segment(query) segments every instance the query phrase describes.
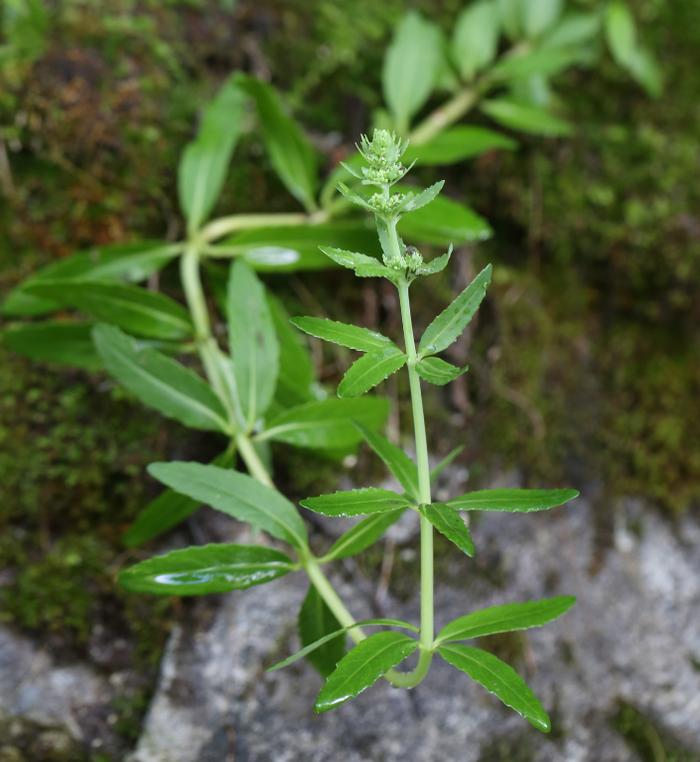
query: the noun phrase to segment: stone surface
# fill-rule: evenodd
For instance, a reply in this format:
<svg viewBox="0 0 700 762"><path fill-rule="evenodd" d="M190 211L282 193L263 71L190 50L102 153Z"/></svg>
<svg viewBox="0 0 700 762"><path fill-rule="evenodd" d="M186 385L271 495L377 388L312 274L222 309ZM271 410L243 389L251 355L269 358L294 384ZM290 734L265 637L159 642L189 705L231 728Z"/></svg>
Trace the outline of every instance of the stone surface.
<svg viewBox="0 0 700 762"><path fill-rule="evenodd" d="M334 762L455 760L474 762L501 760L512 762L633 762L639 758L609 723L620 699L634 704L685 747L700 751L700 673L695 665L700 661L700 525L689 517L676 528L632 502L618 507L614 546L597 565L592 509L581 499L574 506L548 515L483 515L473 528L479 554L475 562L454 554L443 564L437 590L437 624L476 608L502 602L571 593L578 596L578 605L558 622L518 640L523 655L513 660L554 717L554 733L543 737L471 681L437 660L427 680L412 692L397 691L384 682L330 714L315 717L311 707L321 679L303 661L281 672L265 674L264 667L297 647L294 618L306 589L301 574L283 578L261 590L225 596L208 621L193 611L192 623L175 631L162 666L162 673L133 762L288 762ZM353 587L342 581L339 589L358 617L375 613L367 608L367 582ZM389 597L386 614L416 620L417 600L401 603Z"/></svg>

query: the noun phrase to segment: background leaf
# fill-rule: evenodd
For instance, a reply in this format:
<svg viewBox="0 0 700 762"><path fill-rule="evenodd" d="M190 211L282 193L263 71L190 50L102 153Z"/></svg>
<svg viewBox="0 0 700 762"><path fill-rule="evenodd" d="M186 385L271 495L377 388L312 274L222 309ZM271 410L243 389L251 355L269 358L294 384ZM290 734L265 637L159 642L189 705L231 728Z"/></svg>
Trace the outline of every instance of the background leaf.
<svg viewBox="0 0 700 762"><path fill-rule="evenodd" d="M132 592L183 596L226 592L266 583L289 573L293 567L293 561L284 554L271 548L247 545L225 544L211 544L202 546L194 546L151 558L128 568L120 573L119 582L126 589Z"/></svg>
<svg viewBox="0 0 700 762"><path fill-rule="evenodd" d="M321 713L333 709L367 689L389 670L405 659L418 648L418 642L405 634L391 631L373 634L362 641L343 657L327 680L316 700L315 711Z"/></svg>
<svg viewBox="0 0 700 762"><path fill-rule="evenodd" d="M481 0L464 8L458 17L454 29L451 48L452 57L462 78L471 79L475 74L494 60L497 51L500 29L500 18L497 4L492 0Z"/></svg>
<svg viewBox="0 0 700 762"><path fill-rule="evenodd" d="M518 674L508 665L489 652L463 645L452 644L439 647L438 652L445 661L466 674L496 696L507 706L513 709L526 719L537 729L543 732L549 732L551 728L549 718L536 697Z"/></svg>
<svg viewBox="0 0 700 762"><path fill-rule="evenodd" d="M299 613L298 622L299 636L303 646L307 646L332 633L342 629L340 624L321 597L314 586L310 586ZM319 672L323 677L327 677L331 673L346 651L345 644L345 631L308 654L307 659Z"/></svg>
<svg viewBox="0 0 700 762"><path fill-rule="evenodd" d="M499 149L506 150L514 150L518 144L510 137L486 128L466 125L449 128L441 131L430 141L418 145L410 143L404 155L404 162L418 161L422 166L433 165L450 165L480 155L488 151Z"/></svg>
<svg viewBox="0 0 700 762"><path fill-rule="evenodd" d="M489 116L497 122L506 127L528 133L553 137L566 136L572 133L571 125L546 111L535 106L527 105L504 99L491 99L481 103L480 108Z"/></svg>
<svg viewBox="0 0 700 762"><path fill-rule="evenodd" d="M535 489L493 489L491 490L481 490L468 493L448 501L449 505L459 510L499 511L514 512L530 512L544 510L559 506L577 497L580 493L573 489L555 489L551 490Z"/></svg>
<svg viewBox="0 0 700 762"><path fill-rule="evenodd" d="M370 487L332 493L315 497L306 498L300 501L301 506L320 514L332 517L366 515L391 511L409 506L410 502L403 496L394 492L379 488Z"/></svg>
<svg viewBox="0 0 700 762"><path fill-rule="evenodd" d="M403 450L379 433L357 424L360 431L366 442L383 461L390 471L398 480L407 492L408 496L415 499L419 493L417 466Z"/></svg>
<svg viewBox="0 0 700 762"><path fill-rule="evenodd" d="M370 352L354 362L346 372L338 387L337 393L339 397L357 397L367 392L404 366L406 362L406 356L401 349L395 346L391 346L386 348Z"/></svg>
<svg viewBox="0 0 700 762"><path fill-rule="evenodd" d="M135 341L113 326L97 325L93 331L93 338L98 353L107 372L146 405L157 410L167 417L173 418L190 427L204 430L227 431L228 427L225 410L211 387L199 376L176 361L152 349L140 347Z"/></svg>
<svg viewBox="0 0 700 762"><path fill-rule="evenodd" d="M326 560L336 560L353 556L361 552L372 545L382 537L388 528L396 522L403 514L405 509L401 508L393 511L371 515L359 522L340 537L323 557Z"/></svg>
<svg viewBox="0 0 700 762"><path fill-rule="evenodd" d="M191 462L152 463L148 469L149 473L168 487L262 530L298 548L306 546L306 528L294 505L274 489L262 484L250 476L228 469Z"/></svg>
<svg viewBox="0 0 700 762"><path fill-rule="evenodd" d="M534 38L538 37L548 30L558 19L562 12L564 4L563 0L527 0L522 3L523 20L525 33L528 38Z"/></svg>
<svg viewBox="0 0 700 762"><path fill-rule="evenodd" d="M12 351L34 360L63 364L95 371L101 367L101 362L93 343L91 333L93 324L52 321L10 326L2 332L2 340Z"/></svg>
<svg viewBox="0 0 700 762"><path fill-rule="evenodd" d="M474 211L461 204L443 196L435 199L429 206L406 215L399 221L398 230L402 236L418 243L442 246L455 245L484 240L491 236L492 230L488 223ZM401 191L410 190L402 186Z"/></svg>
<svg viewBox="0 0 700 762"><path fill-rule="evenodd" d="M178 189L181 208L187 220L187 229L190 234L196 232L207 219L220 194L232 155L241 130L241 122L245 104L245 95L231 78L225 83L211 103L205 108L196 139L186 146L179 165L178 176Z"/></svg>

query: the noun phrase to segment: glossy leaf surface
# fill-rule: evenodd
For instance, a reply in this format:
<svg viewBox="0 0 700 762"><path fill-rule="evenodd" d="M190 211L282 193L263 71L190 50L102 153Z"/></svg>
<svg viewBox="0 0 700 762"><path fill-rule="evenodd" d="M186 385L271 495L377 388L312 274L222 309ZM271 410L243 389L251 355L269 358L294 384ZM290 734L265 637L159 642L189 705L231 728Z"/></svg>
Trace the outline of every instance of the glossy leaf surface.
<svg viewBox="0 0 700 762"><path fill-rule="evenodd" d="M395 346L391 346L387 348L373 351L356 360L346 372L338 387L337 392L339 397L357 397L368 391L397 371L405 365L407 357L402 350Z"/></svg>
<svg viewBox="0 0 700 762"><path fill-rule="evenodd" d="M454 508L468 511L475 510L482 511L531 512L545 510L560 506L577 497L580 493L573 489L492 489L474 491L450 500L448 504Z"/></svg>
<svg viewBox="0 0 700 762"><path fill-rule="evenodd" d="M484 297L491 278L492 270L491 265L487 265L465 289L454 299L452 303L431 322L421 337L418 348L421 355L435 354L445 349L459 337L478 309Z"/></svg>
<svg viewBox="0 0 700 762"><path fill-rule="evenodd" d="M418 642L405 634L390 631L372 634L354 647L338 664L319 693L314 707L316 712L322 713L333 709L364 691L378 680L382 675L405 659L418 648Z"/></svg>
<svg viewBox="0 0 700 762"><path fill-rule="evenodd" d="M547 714L534 694L518 674L508 665L489 652L463 645L452 644L439 647L438 652L443 659L457 669L465 673L497 697L507 706L513 709L526 719L537 729L543 732L549 732L551 725Z"/></svg>
<svg viewBox="0 0 700 762"><path fill-rule="evenodd" d="M128 568L120 573L119 582L126 589L133 592L183 596L226 592L237 589L244 589L271 581L292 571L293 561L284 554L271 548L247 545L225 544L211 544L202 546L194 546L151 558Z"/></svg>
<svg viewBox="0 0 700 762"><path fill-rule="evenodd" d="M575 604L576 598L572 596L560 596L554 598L500 605L476 611L453 620L440 631L436 640L440 642L466 640L506 632L523 630L541 626L557 618L565 613Z"/></svg>
<svg viewBox="0 0 700 762"><path fill-rule="evenodd" d="M140 347L138 343L113 326L99 325L93 331L93 338L98 353L106 370L123 386L148 406L190 427L205 430L226 431L228 427L226 414L220 401L209 385L199 376L176 361L153 349Z"/></svg>
<svg viewBox="0 0 700 762"><path fill-rule="evenodd" d="M367 328L323 318L311 317L296 317L291 319L292 324L306 333L317 338L332 342L351 349L362 351L380 350L394 346L392 340L378 332Z"/></svg>
<svg viewBox="0 0 700 762"><path fill-rule="evenodd" d="M475 552L474 544L469 530L459 513L445 504L437 503L420 507L420 511L438 531L468 556L473 556Z"/></svg>
<svg viewBox="0 0 700 762"><path fill-rule="evenodd" d="M300 501L301 505L317 513L332 517L366 515L391 511L409 506L411 502L403 496L388 490L370 487L332 493L316 497L306 498Z"/></svg>
<svg viewBox="0 0 700 762"><path fill-rule="evenodd" d="M211 465L190 462L152 463L147 471L159 481L172 489L221 511L241 521L246 522L296 547L303 547L306 543L306 528L294 505L274 489L262 484L249 475Z"/></svg>

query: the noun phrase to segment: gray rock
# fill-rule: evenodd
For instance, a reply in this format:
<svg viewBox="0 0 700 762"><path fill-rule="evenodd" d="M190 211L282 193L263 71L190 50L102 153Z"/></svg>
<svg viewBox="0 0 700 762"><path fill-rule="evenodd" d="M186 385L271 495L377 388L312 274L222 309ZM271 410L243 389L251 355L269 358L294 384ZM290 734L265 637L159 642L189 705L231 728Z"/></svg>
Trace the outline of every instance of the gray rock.
<svg viewBox="0 0 700 762"><path fill-rule="evenodd" d="M335 762L455 760L474 762L493 760L549 762L633 762L639 758L609 723L619 699L633 703L687 747L700 750L700 674L693 666L700 658L700 526L689 517L676 528L630 501L621 508L615 552L607 553L595 575L590 571L594 548L591 507L580 499L574 506L550 514L484 515L473 528L480 554L475 561L451 555L437 581L437 625L470 610L503 602L570 593L578 595L578 605L558 622L526 635L524 660L517 665L556 720L552 737L542 736L473 683L437 659L427 680L412 692L399 691L382 682L329 715L314 716L311 705L322 681L303 661L283 671L265 674L264 667L297 647L294 618L307 587L301 574L284 578L262 589L224 597L210 622L202 626L195 615L172 635L159 682L133 762L266 762ZM340 592L358 617L371 614L357 587L340 581ZM390 598L387 614L415 620L419 609L415 598L403 604ZM641 537L626 528L643 522Z"/></svg>

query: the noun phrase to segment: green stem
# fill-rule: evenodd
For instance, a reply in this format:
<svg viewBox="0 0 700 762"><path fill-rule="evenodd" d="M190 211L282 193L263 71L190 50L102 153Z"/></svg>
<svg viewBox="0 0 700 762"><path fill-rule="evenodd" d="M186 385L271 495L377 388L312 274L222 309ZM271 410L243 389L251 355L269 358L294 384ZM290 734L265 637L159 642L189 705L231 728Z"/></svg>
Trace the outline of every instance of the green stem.
<svg viewBox="0 0 700 762"><path fill-rule="evenodd" d="M312 557L308 557L302 562L309 579L323 599L342 627L350 627L355 624L355 620L348 610L323 572L316 559ZM359 627L353 627L348 632L349 636L357 643L365 639L366 635Z"/></svg>
<svg viewBox="0 0 700 762"><path fill-rule="evenodd" d="M245 434L239 432L235 438L236 444L239 452L244 461L249 472L252 476L264 485L274 488L274 484L270 475L265 467L249 437Z"/></svg>
<svg viewBox="0 0 700 762"><path fill-rule="evenodd" d="M226 235L248 229L288 226L320 224L327 221L327 215L323 212L315 212L311 214L299 213L249 214L235 215L219 218L206 225L200 232L200 237L203 242L209 243Z"/></svg>
<svg viewBox="0 0 700 762"><path fill-rule="evenodd" d="M446 127L454 123L470 110L476 103L480 94L477 86L462 89L454 96L427 116L409 135L410 145L421 145L428 142Z"/></svg>

